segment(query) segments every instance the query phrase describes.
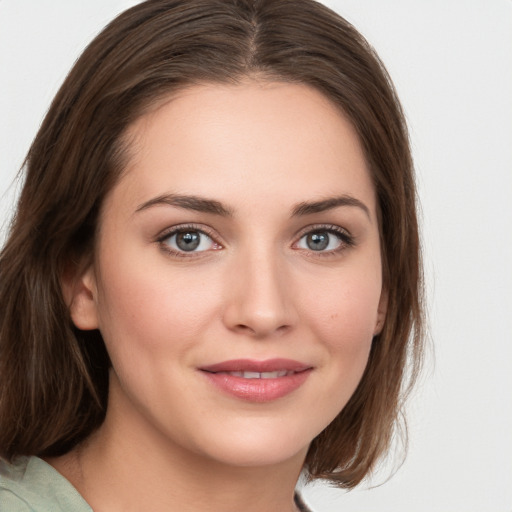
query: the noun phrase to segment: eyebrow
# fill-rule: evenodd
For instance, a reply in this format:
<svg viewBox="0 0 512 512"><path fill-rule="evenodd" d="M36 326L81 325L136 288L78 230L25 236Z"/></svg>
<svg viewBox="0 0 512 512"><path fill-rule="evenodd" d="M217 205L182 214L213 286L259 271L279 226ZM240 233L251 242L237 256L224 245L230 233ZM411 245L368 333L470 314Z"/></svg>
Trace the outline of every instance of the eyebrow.
<svg viewBox="0 0 512 512"><path fill-rule="evenodd" d="M340 196L333 197L318 201L310 202L302 202L296 205L293 210L292 216L300 216L309 215L322 212L344 206L360 208L367 216L371 220L370 210L361 200L349 195L342 195Z"/></svg>
<svg viewBox="0 0 512 512"><path fill-rule="evenodd" d="M166 194L154 198L140 205L136 210L137 213L155 206L167 205L200 212L213 214L225 217L233 216L233 211L223 205L218 201L190 195Z"/></svg>
<svg viewBox="0 0 512 512"><path fill-rule="evenodd" d="M234 211L230 208L225 206L219 201L191 195L170 194L166 194L154 198L140 205L135 212L143 211L155 206L167 205L194 211L228 217L233 216ZM360 200L349 195L343 195L332 197L317 201L299 203L292 208L292 217L303 216L319 213L339 207L355 207L360 209L371 219L369 208Z"/></svg>

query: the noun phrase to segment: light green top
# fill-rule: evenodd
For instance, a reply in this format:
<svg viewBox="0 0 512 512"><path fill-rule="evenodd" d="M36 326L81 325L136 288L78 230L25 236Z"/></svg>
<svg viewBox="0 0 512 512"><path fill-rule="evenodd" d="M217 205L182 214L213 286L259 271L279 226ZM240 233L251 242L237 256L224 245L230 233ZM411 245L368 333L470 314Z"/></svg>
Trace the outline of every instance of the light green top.
<svg viewBox="0 0 512 512"><path fill-rule="evenodd" d="M69 481L52 467L41 459L34 457L18 457L11 465L0 459L0 512L94 512ZM295 494L295 502L300 512L311 512L302 500L299 494Z"/></svg>
<svg viewBox="0 0 512 512"><path fill-rule="evenodd" d="M76 489L58 472L51 466L38 457L19 457L11 465L0 459L0 512L93 512L91 508L80 495Z"/></svg>

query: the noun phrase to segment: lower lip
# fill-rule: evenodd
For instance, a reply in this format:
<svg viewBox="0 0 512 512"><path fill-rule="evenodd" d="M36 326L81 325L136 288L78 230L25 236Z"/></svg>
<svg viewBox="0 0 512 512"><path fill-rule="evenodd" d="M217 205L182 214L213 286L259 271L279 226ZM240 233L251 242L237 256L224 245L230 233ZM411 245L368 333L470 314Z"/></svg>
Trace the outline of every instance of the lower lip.
<svg viewBox="0 0 512 512"><path fill-rule="evenodd" d="M202 373L219 389L224 392L237 398L252 402L267 402L281 398L291 393L300 387L306 380L309 376L312 370L308 369L294 374L277 378L261 379L250 379L234 376L224 373L214 373L203 371Z"/></svg>

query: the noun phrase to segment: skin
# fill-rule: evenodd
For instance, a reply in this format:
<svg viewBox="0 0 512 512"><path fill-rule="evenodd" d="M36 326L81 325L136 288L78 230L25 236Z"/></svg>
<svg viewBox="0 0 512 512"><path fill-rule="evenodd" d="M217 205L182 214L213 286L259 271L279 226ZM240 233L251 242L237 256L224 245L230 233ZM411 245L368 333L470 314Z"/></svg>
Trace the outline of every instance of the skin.
<svg viewBox="0 0 512 512"><path fill-rule="evenodd" d="M88 441L65 457L49 461L73 483L95 511L181 510L186 511L294 511L293 490L311 441L340 412L356 388L366 365L373 336L380 331L386 311L386 295L383 291L375 192L355 129L323 95L307 86L249 80L239 85L205 85L188 88L138 120L128 131L132 146L129 166L104 203L94 263L76 282L65 286L75 324L82 329L100 328L112 361L109 403L105 423ZM261 403L234 397L217 389L197 368L240 357L256 360L289 357L313 368L303 384L285 397ZM192 196L220 202L230 215L199 211L154 200L168 194ZM185 225L189 231L204 231L198 251L181 253L169 230ZM351 198L348 204L297 214L298 205L339 197ZM326 250L311 250L306 234L317 231L330 242Z"/></svg>

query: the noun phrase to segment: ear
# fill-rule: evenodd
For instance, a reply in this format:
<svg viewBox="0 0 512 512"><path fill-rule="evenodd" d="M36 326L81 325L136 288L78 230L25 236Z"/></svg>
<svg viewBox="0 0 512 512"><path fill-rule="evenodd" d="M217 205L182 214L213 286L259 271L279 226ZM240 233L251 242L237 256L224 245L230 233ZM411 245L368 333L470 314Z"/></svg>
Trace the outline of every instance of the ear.
<svg viewBox="0 0 512 512"><path fill-rule="evenodd" d="M378 306L377 314L377 318L373 335L375 336L381 333L385 322L387 312L388 302L388 293L387 289L383 288L381 294Z"/></svg>
<svg viewBox="0 0 512 512"><path fill-rule="evenodd" d="M62 290L65 301L68 306L73 323L78 329L85 330L91 330L99 328L97 309L97 290L95 273L92 264L83 272L77 276L66 275L62 281Z"/></svg>

